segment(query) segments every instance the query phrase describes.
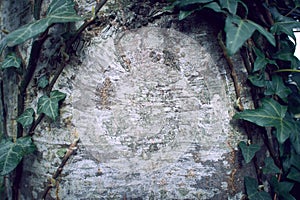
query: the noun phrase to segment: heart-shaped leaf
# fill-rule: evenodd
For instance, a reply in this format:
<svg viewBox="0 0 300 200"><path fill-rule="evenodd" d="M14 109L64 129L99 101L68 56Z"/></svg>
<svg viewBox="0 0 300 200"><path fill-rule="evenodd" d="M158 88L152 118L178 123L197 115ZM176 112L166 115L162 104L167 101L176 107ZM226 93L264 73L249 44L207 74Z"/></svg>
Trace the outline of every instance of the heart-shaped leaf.
<svg viewBox="0 0 300 200"><path fill-rule="evenodd" d="M266 95L274 95L274 94L280 97L282 100L287 101L287 98L291 91L288 87L286 87L282 80L282 78L276 75L272 76L272 81L267 81L266 84L266 89L264 93Z"/></svg>
<svg viewBox="0 0 300 200"><path fill-rule="evenodd" d="M290 192L294 185L294 183L288 182L279 182L276 180L278 179L273 176L271 179L270 183L274 191L279 195L280 199L291 200L297 200L288 192Z"/></svg>
<svg viewBox="0 0 300 200"><path fill-rule="evenodd" d="M0 175L5 175L13 171L22 159L24 155L26 155L32 153L36 148L32 141L30 137L23 137L17 139L15 143L10 140L6 139L2 139L0 143Z"/></svg>
<svg viewBox="0 0 300 200"><path fill-rule="evenodd" d="M237 52L247 39L250 38L255 30L259 31L262 35L266 37L269 42L274 46L276 45L274 36L259 25L249 20L243 19L239 17L234 15L235 16L228 15L225 22L226 41L226 45L228 53L228 55L232 55Z"/></svg>
<svg viewBox="0 0 300 200"><path fill-rule="evenodd" d="M239 146L242 152L243 157L246 163L249 163L255 155L256 152L260 150L260 146L256 144L247 145L244 141L241 141L238 146Z"/></svg>
<svg viewBox="0 0 300 200"><path fill-rule="evenodd" d="M21 59L18 57L17 57L15 53L11 53L7 55L1 66L2 69L4 69L12 67L19 68L21 65Z"/></svg>
<svg viewBox="0 0 300 200"><path fill-rule="evenodd" d="M265 87L266 82L265 78L265 74L263 73L256 73L253 75L249 75L248 78L253 85L259 87Z"/></svg>
<svg viewBox="0 0 300 200"><path fill-rule="evenodd" d="M221 8L218 3L214 2L210 2L212 3L205 4L203 7L204 8L209 8L216 12L221 12L225 13L225 11L221 10Z"/></svg>
<svg viewBox="0 0 300 200"><path fill-rule="evenodd" d="M8 34L5 39L2 40L0 44L0 55L5 46L7 46L11 47L22 43L29 39L35 37L46 30L49 26L55 23L60 23L73 22L77 21L82 20L82 18L76 15L76 12L74 8L74 2L71 0L53 0L49 6L46 17L29 24L25 25L22 27Z"/></svg>
<svg viewBox="0 0 300 200"><path fill-rule="evenodd" d="M293 147L296 152L300 155L300 130L299 121L297 121L295 127L292 131L290 135L290 140ZM300 168L300 165L299 166Z"/></svg>
<svg viewBox="0 0 300 200"><path fill-rule="evenodd" d="M244 179L245 186L248 199L253 200L272 200L272 199L268 193L264 191L259 190L258 187L258 183L256 179L249 177L246 176Z"/></svg>
<svg viewBox="0 0 300 200"><path fill-rule="evenodd" d="M38 87L41 88L45 88L49 83L47 76L42 76L42 77L38 79Z"/></svg>
<svg viewBox="0 0 300 200"><path fill-rule="evenodd" d="M25 110L22 115L21 115L17 118L17 122L19 122L23 127L24 128L25 128L29 126L33 123L34 119L34 110L31 108L29 108Z"/></svg>
<svg viewBox="0 0 300 200"><path fill-rule="evenodd" d="M264 53L259 50L260 49L254 48L254 51L257 57L254 63L254 67L253 72L257 72L257 71L265 69L266 65L269 64L276 65L277 67L277 63L273 60L271 60L265 57Z"/></svg>
<svg viewBox="0 0 300 200"><path fill-rule="evenodd" d="M264 174L270 174L281 173L281 170L275 165L274 160L270 157L266 157L264 161L265 165L262 170Z"/></svg>
<svg viewBox="0 0 300 200"><path fill-rule="evenodd" d="M242 20L241 18L237 16L233 16L229 15L226 19L225 24L226 40L226 44L227 50L229 55L232 55L237 52L247 39L251 37L253 33L256 29L256 27L254 26L246 20Z"/></svg>
<svg viewBox="0 0 300 200"><path fill-rule="evenodd" d="M230 12L228 13L235 14L236 14L237 7L238 1L234 0L219 0L220 5L224 10L224 8L228 10Z"/></svg>
<svg viewBox="0 0 300 200"><path fill-rule="evenodd" d="M38 103L38 108L37 112L40 114L41 113L43 113L49 117L53 120L55 120L58 115L59 101L64 99L66 96L65 94L55 90L50 93L50 97L49 97L45 95L39 98Z"/></svg>
<svg viewBox="0 0 300 200"><path fill-rule="evenodd" d="M293 167L291 167L289 174L287 176L288 179L295 181L299 183L300 183L300 171L297 169Z"/></svg>
<svg viewBox="0 0 300 200"><path fill-rule="evenodd" d="M246 110L240 113L237 113L234 117L234 118L243 119L254 123L260 126L267 127L275 127L276 129L276 135L279 142L282 143L288 138L289 138L291 131L295 129L294 124L294 123L289 120L285 120L285 115L287 110L287 106L283 106L278 103L274 100L269 98L266 98L262 99L262 105L260 108L253 110Z"/></svg>

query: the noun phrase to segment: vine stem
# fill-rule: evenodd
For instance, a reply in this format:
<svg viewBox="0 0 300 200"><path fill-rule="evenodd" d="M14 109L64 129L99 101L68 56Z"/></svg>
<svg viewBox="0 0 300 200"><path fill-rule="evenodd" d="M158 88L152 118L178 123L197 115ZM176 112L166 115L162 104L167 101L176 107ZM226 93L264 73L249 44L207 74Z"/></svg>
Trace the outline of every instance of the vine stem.
<svg viewBox="0 0 300 200"><path fill-rule="evenodd" d="M62 48L65 48L65 53L70 53L72 49L72 45L79 37L82 32L89 26L95 22L96 17L93 17L91 20L87 20L76 32L74 36L67 41L65 42L65 46ZM67 64L67 63L65 60L64 63L63 61L55 72L53 77L46 90L48 95L51 91L53 87L63 70ZM31 136L34 135L34 132L39 123L41 122L45 115L43 113L39 115L37 119L30 128L28 134L29 135ZM97 0L97 2L95 10L95 16L97 15L97 14L107 1L108 0L100 0L102 1Z"/></svg>
<svg viewBox="0 0 300 200"><path fill-rule="evenodd" d="M69 158L70 158L77 149L77 145L79 141L79 139L77 136L73 141L71 145L70 145L61 162L61 163L57 169L55 173L54 173L49 181L49 183L45 189L42 196L42 199L46 199L47 195L51 188L55 187L56 179L58 178L62 171ZM77 135L79 134L74 134Z"/></svg>
<svg viewBox="0 0 300 200"><path fill-rule="evenodd" d="M241 102L240 101L241 96L240 93L241 89L238 83L237 73L236 72L232 61L230 57L228 56L226 48L224 42L223 44L222 36L222 32L220 31L218 35L218 40L219 44L222 49L223 53L229 67L231 72L231 76L233 81L236 95L236 98L238 102L239 110L244 110L244 108Z"/></svg>

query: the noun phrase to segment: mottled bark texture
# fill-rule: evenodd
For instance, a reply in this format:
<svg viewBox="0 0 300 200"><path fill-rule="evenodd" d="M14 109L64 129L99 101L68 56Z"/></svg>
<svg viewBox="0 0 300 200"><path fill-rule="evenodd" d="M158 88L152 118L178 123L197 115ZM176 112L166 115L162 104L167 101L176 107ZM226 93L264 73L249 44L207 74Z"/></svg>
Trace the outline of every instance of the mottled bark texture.
<svg viewBox="0 0 300 200"><path fill-rule="evenodd" d="M253 168L249 165L244 165L239 158L237 143L245 138L243 132L231 118L236 111L233 107L236 98L235 91L228 67L217 41L217 36L219 29L218 21L209 13L201 13L184 21L178 21L174 15L157 14L161 9L161 4L150 2L139 3L134 1L129 3L109 1L99 23L89 30L82 39L88 42L74 55L55 86L59 90L66 93L67 97L62 106L59 119L55 122L45 119L34 134L34 141L38 148L37 152L24 160L23 178L21 184L20 192L22 199L39 199L49 179L61 162L61 154L78 134L80 138L77 153L70 158L47 198L70 199L241 199L243 192L243 176L254 174ZM240 87L246 88L244 67L238 55L233 58L237 71ZM92 7L90 1L77 1L80 14ZM247 90L244 88L241 95L246 107L251 106ZM5 13L9 6L2 1L1 12ZM35 106L36 101L27 100L27 105ZM37 76L46 73L48 69L38 71ZM40 66L41 70L48 61L42 60ZM37 93L33 83L31 94ZM1 20L3 26L10 22ZM45 57L51 53L44 52Z"/></svg>

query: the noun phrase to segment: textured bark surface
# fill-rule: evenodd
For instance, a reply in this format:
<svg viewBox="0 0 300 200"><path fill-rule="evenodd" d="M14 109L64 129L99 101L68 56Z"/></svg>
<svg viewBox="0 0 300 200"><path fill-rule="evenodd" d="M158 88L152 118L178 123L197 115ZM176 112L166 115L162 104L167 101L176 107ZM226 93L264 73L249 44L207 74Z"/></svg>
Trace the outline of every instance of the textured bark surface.
<svg viewBox="0 0 300 200"><path fill-rule="evenodd" d="M39 199L49 179L61 162L61 154L77 135L81 138L76 155L72 156L63 170L62 175L56 183L56 188L51 189L49 197L63 199L241 199L243 191L243 176L253 173L251 166L240 166L236 144L245 137L232 121L232 117L235 112L233 106L235 99L235 92L228 68L217 42L217 29L206 21L191 19L180 23L171 16L163 16L145 24L140 19L135 23L131 21L132 30L120 30L126 23L119 25L110 24L93 36L89 45L81 50L80 63L72 62L65 70L55 87L67 94L58 120L53 123L45 119L33 137L38 149L35 155L29 156L24 162L24 174L21 186L22 199ZM243 88L245 79L241 66L238 73ZM126 17L126 6L123 15L116 13L114 19ZM239 57L235 57L235 65L243 66ZM139 6L149 8L146 3ZM243 91L243 99L248 92ZM246 102L251 100L242 99Z"/></svg>

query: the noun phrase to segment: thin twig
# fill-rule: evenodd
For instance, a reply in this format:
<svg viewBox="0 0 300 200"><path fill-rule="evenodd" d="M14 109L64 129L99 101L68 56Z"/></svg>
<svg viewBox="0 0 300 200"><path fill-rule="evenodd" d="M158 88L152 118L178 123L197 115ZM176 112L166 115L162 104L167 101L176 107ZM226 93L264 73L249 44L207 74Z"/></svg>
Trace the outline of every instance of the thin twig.
<svg viewBox="0 0 300 200"><path fill-rule="evenodd" d="M45 199L47 195L50 190L50 189L54 187L53 180L55 183L57 178L58 178L62 171L69 158L70 158L77 149L77 145L79 141L79 139L77 136L69 147L62 160L61 163L54 174L52 176L51 180L50 180L48 185L45 189L42 196L42 199Z"/></svg>
<svg viewBox="0 0 300 200"><path fill-rule="evenodd" d="M101 8L104 6L107 1L108 0L101 0L99 3L99 0L97 0L96 6L95 8L95 12L94 16L90 19L86 21L85 22L85 23L81 25L72 38L67 42L66 47L66 53L68 53L70 52L72 48L72 44L78 39L80 35L86 28L94 23L96 19L96 17Z"/></svg>
<svg viewBox="0 0 300 200"><path fill-rule="evenodd" d="M239 102L238 101L239 107L239 109L242 110L244 109L242 103L240 101L241 95L240 93L241 89L238 83L237 73L236 72L232 61L230 57L228 56L227 51L222 39L222 32L219 32L218 36L218 40L219 44L223 51L224 56L226 60L231 72L231 76L234 84L236 96L236 98Z"/></svg>

